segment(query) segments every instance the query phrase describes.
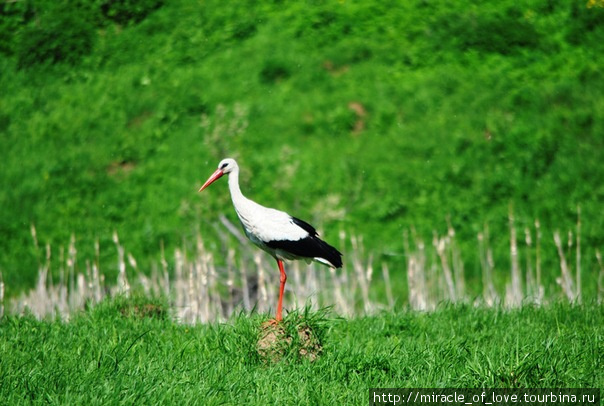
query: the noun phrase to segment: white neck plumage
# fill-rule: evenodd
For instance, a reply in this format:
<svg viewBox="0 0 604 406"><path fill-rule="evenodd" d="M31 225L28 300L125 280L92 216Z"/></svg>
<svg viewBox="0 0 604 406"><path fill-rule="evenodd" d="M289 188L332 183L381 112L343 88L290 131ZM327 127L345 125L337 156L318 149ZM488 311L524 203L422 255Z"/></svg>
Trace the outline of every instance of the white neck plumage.
<svg viewBox="0 0 604 406"><path fill-rule="evenodd" d="M239 168L235 167L228 175L228 183L231 196L233 204L238 212L241 204L248 200L242 193L240 189L239 182Z"/></svg>

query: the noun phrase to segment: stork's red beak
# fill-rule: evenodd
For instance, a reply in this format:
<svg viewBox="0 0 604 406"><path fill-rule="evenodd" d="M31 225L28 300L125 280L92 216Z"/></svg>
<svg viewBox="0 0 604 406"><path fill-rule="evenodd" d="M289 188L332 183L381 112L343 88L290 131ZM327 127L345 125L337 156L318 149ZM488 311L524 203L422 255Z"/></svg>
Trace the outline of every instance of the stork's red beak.
<svg viewBox="0 0 604 406"><path fill-rule="evenodd" d="M215 181L224 175L224 173L222 170L218 169L207 179L207 180L202 186L199 190L200 193L203 190Z"/></svg>

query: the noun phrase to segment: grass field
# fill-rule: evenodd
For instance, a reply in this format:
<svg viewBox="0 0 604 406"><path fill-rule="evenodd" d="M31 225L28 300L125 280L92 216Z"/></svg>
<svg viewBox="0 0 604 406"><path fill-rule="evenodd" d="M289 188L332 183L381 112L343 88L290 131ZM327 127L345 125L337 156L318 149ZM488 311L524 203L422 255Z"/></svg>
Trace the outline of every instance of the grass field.
<svg viewBox="0 0 604 406"><path fill-rule="evenodd" d="M347 320L330 317L327 312L290 313L284 321L291 335L291 325L309 325L318 341L314 362L300 355L300 341L295 339L279 353L278 362L259 355L257 348L261 324L265 317L257 314L236 316L224 324L184 325L172 322L161 301L149 301L116 299L78 316L68 323L57 321L38 321L29 317L7 317L0 321L0 398L3 404L205 404L366 404L370 387L604 387L603 353L604 321L602 307L559 305L510 311L466 307L441 307L431 313L404 312Z"/></svg>

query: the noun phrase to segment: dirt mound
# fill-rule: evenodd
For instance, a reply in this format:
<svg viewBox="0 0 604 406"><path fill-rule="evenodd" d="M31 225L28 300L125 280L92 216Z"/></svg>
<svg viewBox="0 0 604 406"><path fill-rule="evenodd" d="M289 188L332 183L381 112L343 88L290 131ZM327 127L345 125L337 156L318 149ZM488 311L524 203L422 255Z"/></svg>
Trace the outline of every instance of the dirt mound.
<svg viewBox="0 0 604 406"><path fill-rule="evenodd" d="M311 327L305 323L296 323L296 325L289 325L284 322L278 323L272 320L262 324L257 345L257 351L263 360L274 363L279 361L289 354L297 354L298 359L307 359L312 362L316 360L321 354L323 348L318 337Z"/></svg>

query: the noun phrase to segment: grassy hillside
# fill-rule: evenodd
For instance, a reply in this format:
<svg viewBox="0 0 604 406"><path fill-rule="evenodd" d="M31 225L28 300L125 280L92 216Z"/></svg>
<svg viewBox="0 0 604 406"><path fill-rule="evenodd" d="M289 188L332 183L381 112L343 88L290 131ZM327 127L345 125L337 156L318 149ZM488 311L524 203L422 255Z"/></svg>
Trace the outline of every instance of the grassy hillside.
<svg viewBox="0 0 604 406"><path fill-rule="evenodd" d="M285 323L299 323L299 317L314 329L322 348L314 362L300 358L295 344L285 349L281 361L273 362L261 357L256 348L261 317L239 317L226 324L188 326L173 324L157 303L144 312L142 303L119 301L104 304L68 323L39 321L29 318L6 318L0 321L0 395L5 402L16 405L42 402L54 404L107 404L128 403L161 404L272 404L276 403L317 404L366 404L370 387L602 387L604 383L601 346L604 332L601 307L571 307L567 305L507 312L461 307L442 308L433 313L399 313L346 321L319 314L290 314Z"/></svg>
<svg viewBox="0 0 604 406"><path fill-rule="evenodd" d="M109 275L116 270L111 234L116 230L143 270L157 257L162 241L168 253L198 229L215 242L213 225L221 212L235 219L224 181L198 196L197 189L225 155L240 159L244 193L264 204L280 208L324 227L327 240L336 240L340 229L363 235L369 249L401 270L404 263L402 231L414 226L430 242L432 230L445 232L447 216L457 231L470 272L477 268L476 233L489 223L498 268L508 269L507 212L511 203L520 229L531 226L537 217L543 226L545 259L557 267L551 233L556 227L564 231L575 228L577 205L581 205L585 273L595 268L594 250L604 246L604 164L604 72L604 9L581 1L507 0L477 5L469 1L393 2L310 2L306 3L151 1L71 2L27 1L1 4L0 80L0 270L10 292L32 285L39 257L31 242L30 225L35 223L41 245L50 243L54 262L75 232L82 270L85 258L94 258L94 240L99 238L101 270Z"/></svg>

